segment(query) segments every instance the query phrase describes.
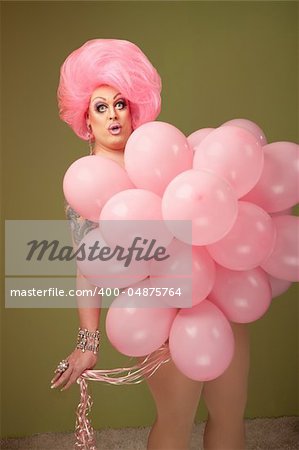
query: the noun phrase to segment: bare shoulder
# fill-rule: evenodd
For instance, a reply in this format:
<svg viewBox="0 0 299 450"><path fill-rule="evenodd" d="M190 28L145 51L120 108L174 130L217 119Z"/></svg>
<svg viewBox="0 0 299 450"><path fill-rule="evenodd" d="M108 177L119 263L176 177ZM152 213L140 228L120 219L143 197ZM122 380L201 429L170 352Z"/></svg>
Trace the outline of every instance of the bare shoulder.
<svg viewBox="0 0 299 450"><path fill-rule="evenodd" d="M71 229L73 240L76 245L78 245L85 235L90 231L98 227L98 223L88 220L84 218L73 209L70 205L66 203L65 206L65 213L66 217L69 222Z"/></svg>

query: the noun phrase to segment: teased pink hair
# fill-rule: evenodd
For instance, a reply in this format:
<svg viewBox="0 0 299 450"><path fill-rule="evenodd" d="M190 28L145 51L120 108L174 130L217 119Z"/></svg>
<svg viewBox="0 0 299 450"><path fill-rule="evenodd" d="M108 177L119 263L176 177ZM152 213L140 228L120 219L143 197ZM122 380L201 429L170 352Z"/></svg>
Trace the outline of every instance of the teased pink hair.
<svg viewBox="0 0 299 450"><path fill-rule="evenodd" d="M88 140L88 131L86 123L86 116L91 96L94 90L101 85L109 85L120 91L130 103L133 130L145 122L154 120L160 112L161 104L161 80L159 75L142 51L134 44L128 41L113 39L94 39L87 42L69 55L61 67L58 91L58 99L60 118L69 124L76 134L84 140Z"/></svg>

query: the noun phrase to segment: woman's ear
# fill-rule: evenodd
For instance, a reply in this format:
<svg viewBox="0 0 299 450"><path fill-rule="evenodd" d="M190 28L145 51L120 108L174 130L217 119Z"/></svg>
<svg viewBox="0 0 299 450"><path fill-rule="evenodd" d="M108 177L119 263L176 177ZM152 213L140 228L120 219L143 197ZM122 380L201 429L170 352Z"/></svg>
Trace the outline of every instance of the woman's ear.
<svg viewBox="0 0 299 450"><path fill-rule="evenodd" d="M86 114L86 122L87 128L90 128L90 124L89 113L88 111Z"/></svg>

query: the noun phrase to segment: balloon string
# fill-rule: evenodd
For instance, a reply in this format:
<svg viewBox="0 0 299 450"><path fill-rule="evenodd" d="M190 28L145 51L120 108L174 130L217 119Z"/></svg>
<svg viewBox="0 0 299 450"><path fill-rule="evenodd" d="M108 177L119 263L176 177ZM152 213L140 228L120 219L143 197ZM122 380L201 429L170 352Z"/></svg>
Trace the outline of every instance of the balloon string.
<svg viewBox="0 0 299 450"><path fill-rule="evenodd" d="M82 376L77 381L78 384L80 384L80 400L79 404L77 408L77 414L75 432L76 440L74 448L76 449L91 450L96 450L96 447L94 435L94 431L87 416L91 410L92 404L93 403L91 397L88 393L87 383Z"/></svg>
<svg viewBox="0 0 299 450"><path fill-rule="evenodd" d="M88 392L87 380L94 381L100 381L115 385L130 384L139 384L145 379L151 376L158 370L161 365L171 361L168 344L163 344L159 349L149 355L140 363L128 368L118 368L107 370L88 370L82 373L77 382L80 386L80 401L77 408L76 417L75 435L76 439L74 449L89 450L97 450L96 445L94 430L87 416L91 412L91 408L93 403L91 396Z"/></svg>

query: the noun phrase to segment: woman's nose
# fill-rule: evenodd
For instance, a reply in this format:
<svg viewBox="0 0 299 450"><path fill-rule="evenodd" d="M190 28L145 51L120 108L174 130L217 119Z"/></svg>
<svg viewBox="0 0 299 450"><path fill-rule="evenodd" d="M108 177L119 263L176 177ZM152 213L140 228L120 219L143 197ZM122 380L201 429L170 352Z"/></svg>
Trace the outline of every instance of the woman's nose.
<svg viewBox="0 0 299 450"><path fill-rule="evenodd" d="M116 109L112 106L109 109L109 119L116 119L117 117Z"/></svg>

